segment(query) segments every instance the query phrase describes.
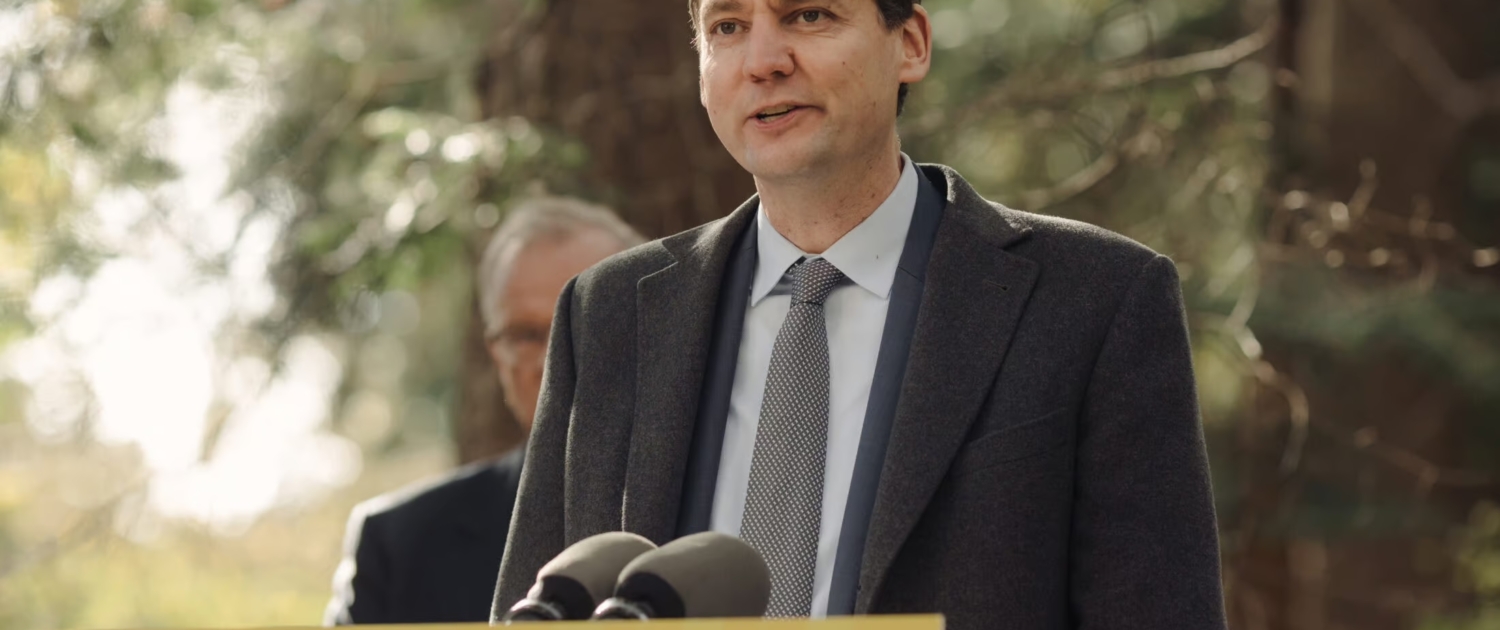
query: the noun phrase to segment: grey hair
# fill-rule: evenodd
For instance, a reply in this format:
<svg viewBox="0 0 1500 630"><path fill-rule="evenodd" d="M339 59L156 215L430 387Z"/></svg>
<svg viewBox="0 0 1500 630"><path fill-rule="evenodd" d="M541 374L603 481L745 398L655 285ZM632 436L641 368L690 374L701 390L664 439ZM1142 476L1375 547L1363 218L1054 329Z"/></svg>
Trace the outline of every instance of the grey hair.
<svg viewBox="0 0 1500 630"><path fill-rule="evenodd" d="M500 292L515 258L525 247L540 241L565 240L591 230L596 230L618 239L624 249L644 242L643 237L607 208L574 198L549 196L529 199L521 202L512 208L492 236L483 254L477 276L481 315L485 326L485 339L492 340L500 333L498 308Z"/></svg>

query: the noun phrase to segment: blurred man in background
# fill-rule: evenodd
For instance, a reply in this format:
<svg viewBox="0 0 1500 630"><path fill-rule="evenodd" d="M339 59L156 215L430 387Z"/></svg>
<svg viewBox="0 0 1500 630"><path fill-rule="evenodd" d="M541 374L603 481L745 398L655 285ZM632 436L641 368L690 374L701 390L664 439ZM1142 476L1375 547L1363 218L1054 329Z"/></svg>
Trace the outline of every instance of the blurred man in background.
<svg viewBox="0 0 1500 630"><path fill-rule="evenodd" d="M356 507L349 521L343 559L334 577L334 596L325 613L325 625L487 621L495 577L502 556L525 450L520 447L495 459L468 465L441 479L371 499ZM567 198L546 198L526 202L514 209L492 237L476 274L488 349L494 361L507 404L527 434L535 414L554 306L564 285L571 278L606 257L641 242L642 238L607 209Z"/></svg>

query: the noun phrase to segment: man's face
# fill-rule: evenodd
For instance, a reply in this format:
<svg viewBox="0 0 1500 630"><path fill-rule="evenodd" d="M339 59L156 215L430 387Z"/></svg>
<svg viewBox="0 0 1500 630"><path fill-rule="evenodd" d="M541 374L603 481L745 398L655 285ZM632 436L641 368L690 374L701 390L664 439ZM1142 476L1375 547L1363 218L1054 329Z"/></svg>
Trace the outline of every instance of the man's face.
<svg viewBox="0 0 1500 630"><path fill-rule="evenodd" d="M615 237L596 229L556 239L543 239L525 246L512 261L503 287L499 293L498 315L499 335L488 344L507 404L524 430L529 432L535 413L542 382L542 375L553 312L561 291L569 279L606 257L622 250L622 244Z"/></svg>
<svg viewBox="0 0 1500 630"><path fill-rule="evenodd" d="M701 100L722 143L744 168L760 179L795 178L867 158L894 138L898 85L922 80L929 66L930 32L924 9L918 5L912 20L893 30L887 28L874 0L701 0L698 20Z"/></svg>

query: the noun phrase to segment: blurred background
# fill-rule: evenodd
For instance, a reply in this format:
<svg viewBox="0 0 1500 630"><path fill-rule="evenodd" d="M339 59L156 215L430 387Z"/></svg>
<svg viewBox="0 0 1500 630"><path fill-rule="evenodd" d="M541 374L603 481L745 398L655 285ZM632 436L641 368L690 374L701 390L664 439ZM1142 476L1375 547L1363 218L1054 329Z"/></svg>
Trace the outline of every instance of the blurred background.
<svg viewBox="0 0 1500 630"><path fill-rule="evenodd" d="M486 238L516 199L541 192L574 194L612 205L651 238L726 215L753 187L719 145L699 107L685 0L0 0L0 629L308 625L320 621L349 509L358 501L510 448L521 434L503 407L483 344L471 273ZM1234 629L1500 628L1500 190L1500 1L1483 0L929 0L937 52L932 76L915 88L902 123L903 148L917 160L952 164L989 197L1020 208L1099 223L1174 257L1184 282L1219 512L1228 607Z"/></svg>

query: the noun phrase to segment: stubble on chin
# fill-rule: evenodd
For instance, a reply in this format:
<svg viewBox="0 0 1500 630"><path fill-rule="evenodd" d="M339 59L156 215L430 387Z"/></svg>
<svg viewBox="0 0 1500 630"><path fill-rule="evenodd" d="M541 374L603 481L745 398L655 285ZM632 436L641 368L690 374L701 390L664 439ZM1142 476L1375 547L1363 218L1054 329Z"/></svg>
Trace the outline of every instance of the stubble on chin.
<svg viewBox="0 0 1500 630"><path fill-rule="evenodd" d="M797 179L809 176L818 170L819 164L831 159L824 147L819 145L814 138L797 138L794 143L789 138L784 145L744 150L743 166L754 176L763 180L776 180Z"/></svg>

